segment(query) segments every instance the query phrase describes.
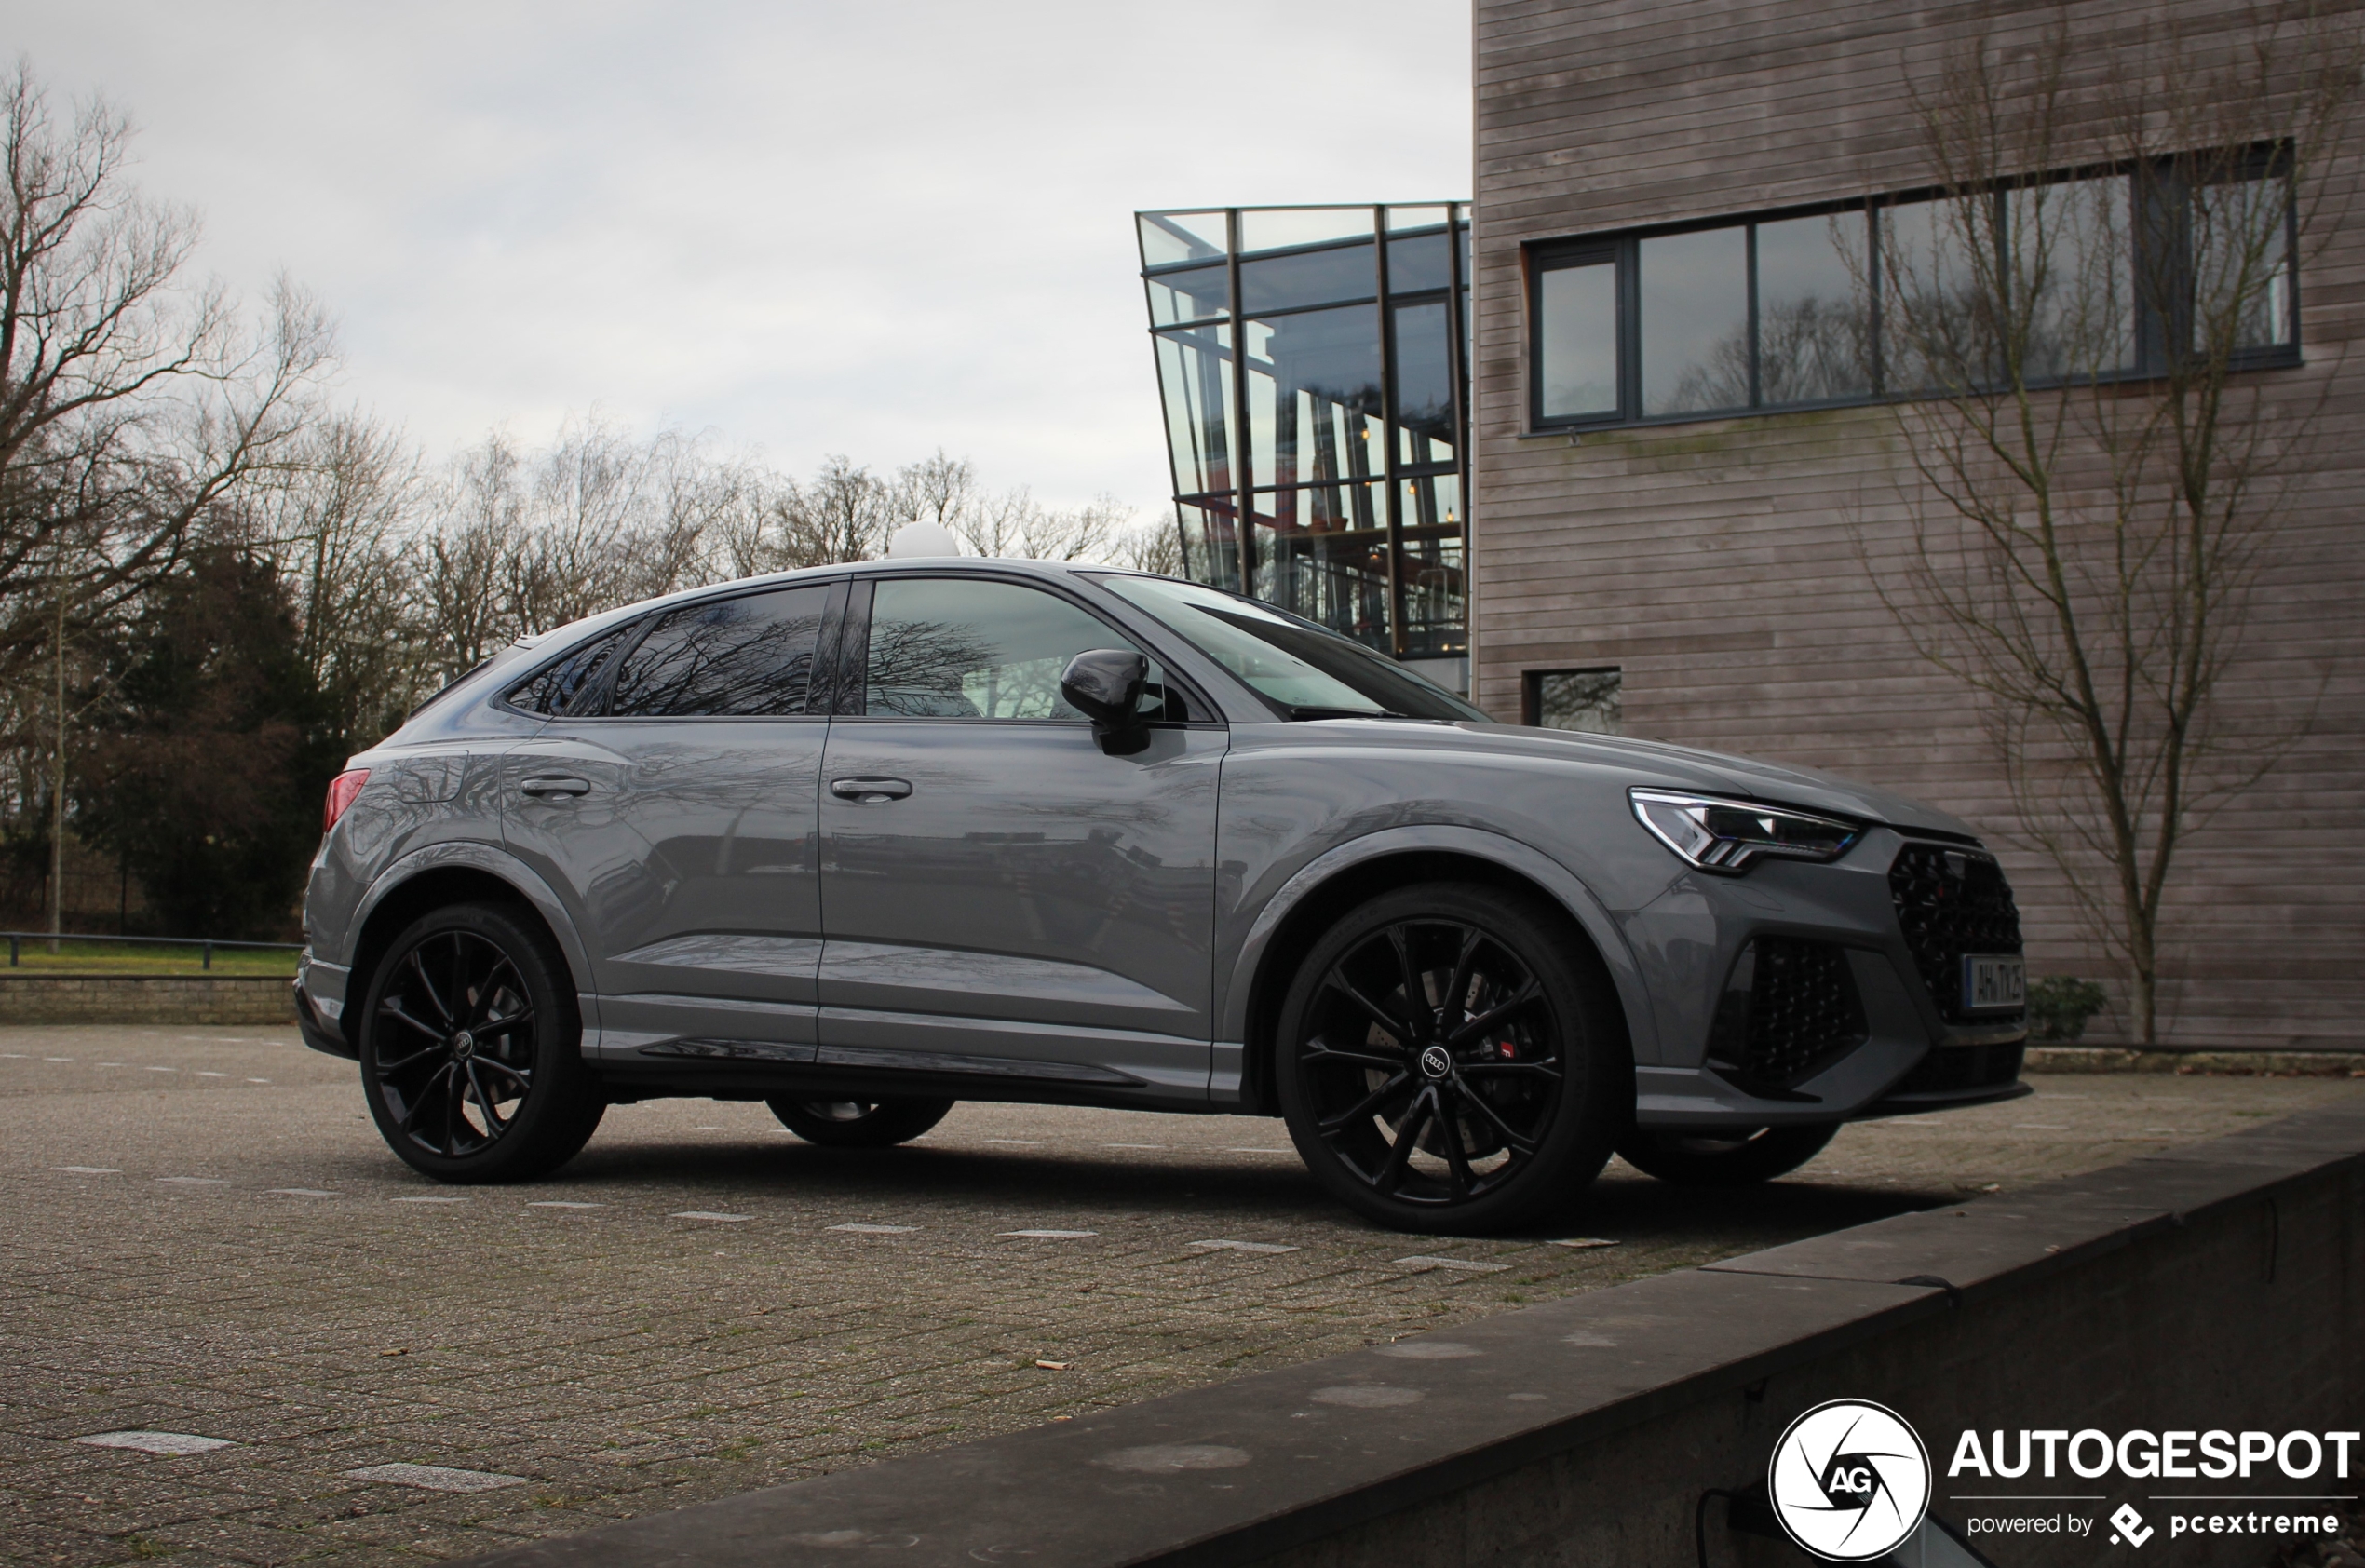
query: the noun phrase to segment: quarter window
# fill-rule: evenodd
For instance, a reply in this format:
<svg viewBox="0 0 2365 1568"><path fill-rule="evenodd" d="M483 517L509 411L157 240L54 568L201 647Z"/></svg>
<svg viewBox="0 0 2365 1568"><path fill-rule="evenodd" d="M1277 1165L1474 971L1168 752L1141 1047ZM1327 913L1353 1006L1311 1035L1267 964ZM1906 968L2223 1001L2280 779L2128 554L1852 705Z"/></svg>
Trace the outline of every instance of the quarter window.
<svg viewBox="0 0 2365 1568"><path fill-rule="evenodd" d="M668 614L631 652L619 670L609 707L612 715L649 717L778 717L806 713L821 623L831 589L826 584L694 603Z"/></svg>
<svg viewBox="0 0 2365 1568"><path fill-rule="evenodd" d="M525 711L553 716L564 713L574 697L594 681L632 628L628 625L589 642L547 666L507 694L508 704Z"/></svg>

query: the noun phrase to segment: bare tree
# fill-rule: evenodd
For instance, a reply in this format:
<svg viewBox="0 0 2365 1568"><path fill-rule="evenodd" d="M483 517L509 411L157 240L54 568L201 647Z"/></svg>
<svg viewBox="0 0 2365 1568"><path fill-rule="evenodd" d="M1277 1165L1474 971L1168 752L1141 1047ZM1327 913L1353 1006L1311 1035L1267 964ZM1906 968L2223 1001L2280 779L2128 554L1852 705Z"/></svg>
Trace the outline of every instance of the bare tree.
<svg viewBox="0 0 2365 1568"><path fill-rule="evenodd" d="M978 507L981 498L971 462L967 458L953 459L940 448L931 457L899 469L894 482L891 501L897 527L911 521L929 521L958 534Z"/></svg>
<svg viewBox="0 0 2365 1568"><path fill-rule="evenodd" d="M1071 561L1104 561L1134 517L1133 511L1105 493L1084 507L1069 509L1047 508L1035 502L1027 487L1020 486L998 497L980 497L952 527L980 556Z"/></svg>
<svg viewBox="0 0 2365 1568"><path fill-rule="evenodd" d="M2160 22L2101 80L2073 82L2066 24L2035 48L2008 53L1985 41L1966 48L1916 99L1924 148L1941 196L1878 213L1886 386L1919 396L1893 406L1919 483L1904 492L1912 529L1901 579L1873 578L1916 650L1982 696L2024 834L2051 858L2101 940L2125 964L2133 1037L2157 1037L2162 908L2182 849L2227 799L2255 782L2308 722L2233 715L2219 699L2299 461L2320 434L2321 395L2244 372L2290 344L2289 279L2331 228L2325 165L2348 144L2361 60L2356 30L2264 11L2206 40Z"/></svg>
<svg viewBox="0 0 2365 1568"><path fill-rule="evenodd" d="M238 544L269 561L293 595L300 631L299 656L345 750L358 750L384 736L435 680L428 640L421 637L420 598L410 545L434 493L416 453L399 435L355 412L326 418L304 437L288 462L254 486L239 514Z"/></svg>
<svg viewBox="0 0 2365 1568"><path fill-rule="evenodd" d="M277 462L304 429L310 385L332 355L331 331L320 307L283 278L261 324L250 323L218 283L190 286L181 280L199 230L194 213L145 200L124 179L130 127L122 114L92 99L61 122L24 61L0 85L0 684L47 665L51 929L62 920L72 642L174 566L195 524L224 506L242 480Z"/></svg>
<svg viewBox="0 0 2365 1568"><path fill-rule="evenodd" d="M894 487L841 454L827 456L819 472L808 482L784 492L779 509L787 566L801 567L872 559L882 551L896 520Z"/></svg>
<svg viewBox="0 0 2365 1568"><path fill-rule="evenodd" d="M0 84L0 680L56 653L58 620L104 614L173 563L190 527L250 475L278 461L304 427L307 390L333 352L328 319L309 296L282 280L260 326L249 323L217 283L188 287L181 279L199 231L194 213L145 200L123 178L130 128L122 114L94 99L61 124L26 62Z"/></svg>
<svg viewBox="0 0 2365 1568"><path fill-rule="evenodd" d="M1179 577L1187 575L1187 561L1178 520L1171 516L1155 518L1124 531L1110 552L1112 562L1141 571Z"/></svg>

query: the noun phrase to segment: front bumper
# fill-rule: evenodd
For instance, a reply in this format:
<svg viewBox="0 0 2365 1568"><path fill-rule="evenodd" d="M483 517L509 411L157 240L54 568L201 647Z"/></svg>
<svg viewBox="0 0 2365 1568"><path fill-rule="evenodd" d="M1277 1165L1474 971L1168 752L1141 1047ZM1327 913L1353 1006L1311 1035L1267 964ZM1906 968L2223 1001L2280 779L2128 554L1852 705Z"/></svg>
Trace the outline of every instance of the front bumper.
<svg viewBox="0 0 2365 1568"><path fill-rule="evenodd" d="M1658 990L1660 1059L1637 1061L1637 1121L1645 1126L1729 1129L1834 1123L1993 1102L2031 1092L2017 1081L2026 1035L2024 1016L1976 1020L1942 1013L1904 928L1889 872L1900 853L1918 845L1913 835L1876 827L1841 861L1829 865L1766 863L1745 877L1682 876L1661 898L1626 920L1630 939L1666 980ZM1813 971L1819 987L1811 996L1794 983L1778 1000L1808 1046L1776 1060L1774 1072L1736 1071L1734 1063L1760 1059L1734 1048L1733 987L1765 1000L1763 976ZM1816 954L1814 963L1767 970L1767 954ZM1740 1019L1756 1017L1745 995Z"/></svg>

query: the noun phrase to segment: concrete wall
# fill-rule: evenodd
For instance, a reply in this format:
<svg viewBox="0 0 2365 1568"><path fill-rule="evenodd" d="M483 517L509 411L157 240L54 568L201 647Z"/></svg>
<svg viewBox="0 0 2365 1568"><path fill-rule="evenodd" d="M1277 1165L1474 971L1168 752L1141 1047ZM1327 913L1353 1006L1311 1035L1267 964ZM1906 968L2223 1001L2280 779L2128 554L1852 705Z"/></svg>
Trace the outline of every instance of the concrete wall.
<svg viewBox="0 0 2365 1568"><path fill-rule="evenodd" d="M1929 798L1998 834L2028 922L2034 969L2102 979L2114 972L2047 858L2012 836L2015 809L1966 688L1916 657L1873 586L1874 573L1896 584L1918 491L1893 413L1879 408L1767 414L1585 434L1528 434L1524 248L1538 242L1907 190L1933 182L1908 89L1981 38L2005 54L2040 49L2057 18L2072 28L2074 79L2140 65L2147 29L2172 12L2205 47L2238 46L2260 12L2224 0L2128 7L2106 0L1839 3L1823 0L1480 0L1476 7L1474 636L1479 702L1516 722L1523 669L1622 666L1627 733L1822 766ZM2365 1037L2365 710L2355 605L2365 588L2365 358L2348 354L2365 315L2365 230L2357 227L2360 161L2353 150L2322 169L2332 198L2328 247L2301 268L2304 368L2264 372L2256 383L2285 408L2323 397L2329 442L2304 464L2255 595L2252 631L2225 693L2234 723L2275 734L2313 717L2306 735L2178 861L2164 1015L2170 1040L2302 1048ZM2355 0L2314 9L2354 27Z"/></svg>
<svg viewBox="0 0 2365 1568"><path fill-rule="evenodd" d="M0 1024L131 1023L250 1025L294 1023L289 977L227 977L13 974L0 971Z"/></svg>
<svg viewBox="0 0 2365 1568"><path fill-rule="evenodd" d="M2275 1545L2262 1536L2189 1536L2170 1546L2155 1492L2349 1492L2350 1483L1950 1482L1944 1474L1961 1429L2358 1429L2365 1399L2365 1097L2232 1136L2020 1193L1908 1216L1207 1388L481 1558L498 1568L746 1568L873 1561L932 1568L995 1561L1052 1568L1284 1564L1291 1568L1626 1568L1694 1562L1694 1511L1708 1488L1739 1488L1761 1477L1783 1426L1820 1400L1846 1396L1885 1403L1916 1426L1937 1466L1938 1509L1958 1521L1983 1505L1953 1499L1961 1492L2093 1492L2093 1517L2131 1501L2162 1534L2136 1561L2254 1568ZM2021 1537L1993 1555L2012 1566L2116 1561L2101 1524L2089 1537ZM1711 1563L1797 1562L1785 1547L1731 1535L1712 1512Z"/></svg>
<svg viewBox="0 0 2365 1568"><path fill-rule="evenodd" d="M1924 1274L1968 1286L1954 1310L1912 1321L1628 1431L1268 1561L1277 1568L1334 1568L1379 1562L1584 1565L1692 1561L1690 1498L1649 1478L1721 1476L1728 1486L1764 1474L1771 1448L1791 1417L1829 1399L1871 1399L1910 1415L1939 1469L1936 1509L1956 1523L1982 1515L2061 1515L2068 1506L1950 1502L1948 1494L2108 1492L2110 1500L2079 1510L2099 1520L2126 1500L2163 1533L2145 1557L2178 1563L2259 1564L2282 1539L2165 1540L2168 1504L2152 1504L2147 1493L2356 1493L2365 1451L2342 1484L2095 1481L1946 1480L1950 1453L1962 1430L2357 1429L2365 1413L2365 1345L2355 1329L2365 1293L2365 1164L2309 1182L2259 1183L2210 1174L2204 1156L2182 1169L2110 1172L1993 1205L1912 1216L1721 1264L1707 1270L1771 1278L1894 1280ZM2014 1567L2115 1561L2103 1523L2090 1536L1975 1536L1994 1559ZM1711 1563L1794 1564L1802 1560L1782 1545L1712 1529ZM2124 1229L2088 1228L2070 1217L2080 1205L2127 1206ZM1966 1254L1992 1248L2019 1256L2009 1272L1979 1279ZM2340 1512L2345 1505L2288 1503L2267 1507ZM2052 1248L2086 1253L2063 1264Z"/></svg>

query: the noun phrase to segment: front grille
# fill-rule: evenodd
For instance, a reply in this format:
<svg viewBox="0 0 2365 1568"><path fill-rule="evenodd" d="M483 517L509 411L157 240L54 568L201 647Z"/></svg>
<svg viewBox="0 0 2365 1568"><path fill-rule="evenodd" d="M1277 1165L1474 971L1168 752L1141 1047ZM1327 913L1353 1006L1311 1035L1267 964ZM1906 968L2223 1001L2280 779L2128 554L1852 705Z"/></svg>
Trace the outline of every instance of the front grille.
<svg viewBox="0 0 2365 1568"><path fill-rule="evenodd" d="M1893 1095L1960 1091L2005 1086L2016 1082L2021 1070L2024 1048L2020 1043L1935 1048L1892 1091Z"/></svg>
<svg viewBox="0 0 2365 1568"><path fill-rule="evenodd" d="M1710 1062L1740 1086L1756 1092L1786 1090L1867 1040L1869 1028L1846 953L1833 943L1763 935L1753 939L1735 966L1710 1031Z"/></svg>
<svg viewBox="0 0 2365 1568"><path fill-rule="evenodd" d="M1984 1010L1975 1015L1963 1008L1963 959L1966 954L2018 955L2023 952L2020 920L2010 888L1995 858L1981 850L1911 842L1899 851L1888 876L1899 924L1918 970L1942 1017L1951 1021L2011 1021L2024 1015Z"/></svg>

